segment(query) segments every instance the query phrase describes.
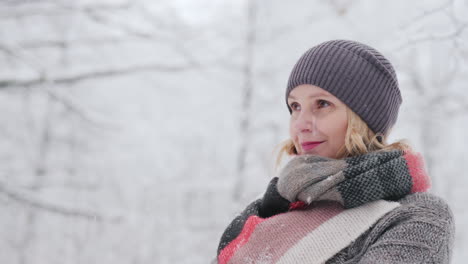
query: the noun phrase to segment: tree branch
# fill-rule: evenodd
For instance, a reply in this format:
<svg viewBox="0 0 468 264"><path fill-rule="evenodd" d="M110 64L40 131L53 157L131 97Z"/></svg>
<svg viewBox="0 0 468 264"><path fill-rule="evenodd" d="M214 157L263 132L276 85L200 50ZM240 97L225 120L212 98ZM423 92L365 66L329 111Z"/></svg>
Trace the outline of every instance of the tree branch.
<svg viewBox="0 0 468 264"><path fill-rule="evenodd" d="M461 35L468 25L468 23L463 23L459 25L458 25L456 30L453 32L447 34L441 35L431 35L417 39L409 40L404 44L399 48L406 46L411 45L418 43L430 41L437 41L450 40L455 38Z"/></svg>
<svg viewBox="0 0 468 264"><path fill-rule="evenodd" d="M447 9L448 7L453 6L453 4L454 0L448 0L448 1L437 7L432 9L423 11L424 12L420 14L415 17L410 21L400 26L401 31L402 30L409 27L415 23L427 17L436 13L441 12Z"/></svg>
<svg viewBox="0 0 468 264"><path fill-rule="evenodd" d="M54 100L59 102L66 108L83 120L97 127L111 129L116 129L118 126L107 121L99 120L98 121L96 117L92 117L87 111L83 109L75 102L64 94L53 90L49 88L46 88L46 92L49 97Z"/></svg>
<svg viewBox="0 0 468 264"><path fill-rule="evenodd" d="M30 197L29 195L15 191L6 188L4 184L0 183L0 193L3 194L10 199L18 203L40 210L60 215L67 217L72 217L79 218L91 221L97 221L101 222L107 219L98 213L86 210L72 208L67 208L63 206L52 204L48 202L39 200L37 197ZM119 217L114 217L106 220L117 221Z"/></svg>
<svg viewBox="0 0 468 264"><path fill-rule="evenodd" d="M186 70L191 68L191 65L178 66L174 66L154 64L148 65L143 65L124 68L107 70L96 71L78 74L72 76L60 77L52 79L41 77L34 79L22 81L23 80L0 80L0 89L13 88L24 87L22 88L33 87L47 83L56 84L75 84L80 82L89 80L94 79L98 79L105 78L111 76L116 76L133 74L148 71L176 72Z"/></svg>

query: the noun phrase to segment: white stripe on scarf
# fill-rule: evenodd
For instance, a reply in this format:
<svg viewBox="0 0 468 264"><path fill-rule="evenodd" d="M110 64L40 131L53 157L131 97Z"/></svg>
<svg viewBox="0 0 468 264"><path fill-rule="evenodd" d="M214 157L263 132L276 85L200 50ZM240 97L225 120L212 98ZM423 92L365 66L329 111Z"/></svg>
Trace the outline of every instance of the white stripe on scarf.
<svg viewBox="0 0 468 264"><path fill-rule="evenodd" d="M397 202L381 200L377 200L352 209L348 209L330 219L318 227L302 239L295 245L291 248L278 260L277 264L283 264L300 263L315 263L325 263L325 262L350 244L374 224L383 216L387 213L401 205Z"/></svg>

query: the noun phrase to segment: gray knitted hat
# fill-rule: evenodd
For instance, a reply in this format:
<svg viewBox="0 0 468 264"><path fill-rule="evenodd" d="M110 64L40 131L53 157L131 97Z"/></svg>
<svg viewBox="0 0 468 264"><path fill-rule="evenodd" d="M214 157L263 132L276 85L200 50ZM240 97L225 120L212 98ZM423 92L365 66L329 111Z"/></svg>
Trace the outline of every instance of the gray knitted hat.
<svg viewBox="0 0 468 264"><path fill-rule="evenodd" d="M286 91L286 102L290 92L299 85L304 84L314 85L326 90L338 98L364 120L371 130L375 133L382 132L385 136L397 119L399 108L402 102L402 98L400 93L396 74L391 64L383 55L373 48L359 42L346 40L333 40L325 42L313 47L304 53L294 67L290 75ZM288 106L290 113L292 109Z"/></svg>

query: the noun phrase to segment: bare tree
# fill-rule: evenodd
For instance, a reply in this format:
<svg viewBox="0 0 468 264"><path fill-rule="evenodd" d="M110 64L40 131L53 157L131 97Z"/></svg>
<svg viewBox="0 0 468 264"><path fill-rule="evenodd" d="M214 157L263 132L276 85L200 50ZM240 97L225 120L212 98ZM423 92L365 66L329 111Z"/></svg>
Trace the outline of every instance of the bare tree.
<svg viewBox="0 0 468 264"><path fill-rule="evenodd" d="M455 13L455 1L450 0L432 9L425 11L420 15L416 17L409 23L403 25L400 29L412 32L412 28L417 28L417 34L418 38L409 38L407 42L398 47L395 52L407 52L406 60L401 65L403 70L411 80L411 87L418 95L422 104L419 110L420 129L421 133L420 137L429 173L433 174L437 166L437 161L441 148L440 135L445 133L442 122L461 115L466 115L468 108L468 98L463 96L462 85L456 81L460 80L461 69L466 66L467 56L464 50L466 41L463 35L468 24L460 20ZM452 26L443 34L436 34L429 30L420 29L417 25L424 24L436 15L445 15L450 19ZM439 181L439 177L433 177L434 184L444 193L448 194L447 180ZM429 61L443 61L445 68L438 64L425 65L423 61L429 56ZM448 47L452 47L452 52L441 55L440 47Z"/></svg>
<svg viewBox="0 0 468 264"><path fill-rule="evenodd" d="M102 114L89 109L70 92L70 87L74 87L87 83L144 73L163 74L196 70L200 67L198 60L178 41L191 34L191 28L179 19L175 11L166 10L173 13L172 22L168 23L149 11L145 7L131 2L116 5L104 4L89 4L85 5L63 1L43 1L34 3L29 1L11 1L0 4L0 21L23 24L36 16L58 27L59 32L52 37L45 32L39 39L21 35L21 26L11 29L12 34L17 34L21 36L20 40L0 39L1 66L10 66L10 71L0 77L0 93L14 98L34 94L36 98L30 99L24 104L35 104L34 100L44 100L42 120L38 120L37 110L30 113L29 121L13 123L18 131L27 131L30 138L36 139L26 143L25 156L20 156L29 167L11 171L17 174L8 181L1 179L5 176L0 174L0 195L13 205L22 208L22 213L17 216L26 223L17 239L11 239L11 247L16 249L19 263L31 263L35 257L30 250L33 246L43 244L45 237L39 235L38 230L44 228L45 224L41 216L49 214L82 222L112 224L118 222L125 216L112 214L90 205L86 207L73 205L69 198L58 201L46 197L47 190L49 183L57 179L53 175L61 167L61 179L80 179L82 171L75 159L87 152L82 142L78 142L77 136L71 128L68 135L58 135L59 126L72 127L77 121L82 129L87 127L103 134L120 129L119 124L109 120ZM61 73L52 67L53 58L45 60L37 54L50 52L50 55L59 54L58 65L65 69L77 64L76 58L72 54L82 50L91 51L97 47L107 48L119 43L133 42L165 44L178 54L180 63L162 62L155 55L153 62L135 63L130 65L123 59L121 63L94 65L100 67L83 67L79 70ZM69 39L68 34L71 29L66 26L60 26L63 15L78 16L85 22L109 32L119 32L119 34L103 34L99 37L80 36L76 39ZM135 17L141 15L152 25L152 30L142 29L119 18L122 14ZM71 159L65 165L51 157L67 154L56 148L59 141L67 144ZM79 191L75 180L64 183L63 188L71 192ZM30 177L31 181L27 184L16 182L15 179L22 179ZM75 244L78 253L80 246L79 233L75 238ZM3 116L4 121L14 120L14 116ZM97 191L104 186L97 186L89 192ZM9 163L3 163L2 167L9 167ZM119 190L115 190L115 196L119 196ZM28 29L36 25L25 25ZM66 116L59 119L58 114ZM35 127L32 123L41 124ZM21 72L29 72L22 76Z"/></svg>
<svg viewBox="0 0 468 264"><path fill-rule="evenodd" d="M250 139L251 115L251 107L253 98L254 85L253 81L254 77L254 60L256 36L256 22L257 6L256 1L247 1L246 13L247 17L246 26L244 62L242 69L243 81L244 79L241 101L240 138L240 147L237 156L237 160L236 181L233 190L233 197L235 201L239 201L241 197L244 186L244 181L248 151L248 146Z"/></svg>

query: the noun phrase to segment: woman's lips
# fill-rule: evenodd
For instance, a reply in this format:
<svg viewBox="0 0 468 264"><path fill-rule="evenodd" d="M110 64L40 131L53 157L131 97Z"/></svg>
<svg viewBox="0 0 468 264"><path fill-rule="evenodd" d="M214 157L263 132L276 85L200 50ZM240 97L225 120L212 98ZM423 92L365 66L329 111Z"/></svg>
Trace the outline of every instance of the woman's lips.
<svg viewBox="0 0 468 264"><path fill-rule="evenodd" d="M316 147L322 143L324 142L306 142L301 144L303 150L305 151L310 150Z"/></svg>

